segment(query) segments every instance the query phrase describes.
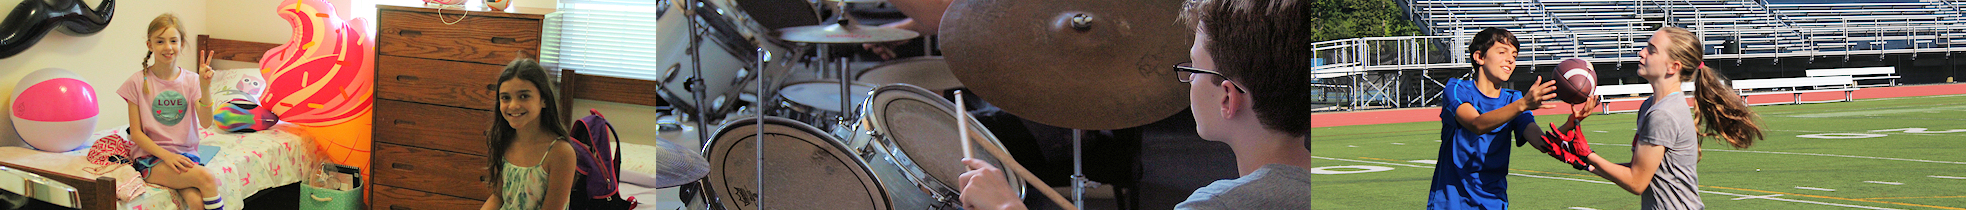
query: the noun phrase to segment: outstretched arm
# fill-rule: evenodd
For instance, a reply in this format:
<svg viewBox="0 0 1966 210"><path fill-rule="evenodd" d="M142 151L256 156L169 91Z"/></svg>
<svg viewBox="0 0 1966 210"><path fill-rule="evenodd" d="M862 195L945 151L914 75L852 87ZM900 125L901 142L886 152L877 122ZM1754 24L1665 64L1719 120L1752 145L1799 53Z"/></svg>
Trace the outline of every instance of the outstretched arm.
<svg viewBox="0 0 1966 210"><path fill-rule="evenodd" d="M1596 167L1592 172L1616 184L1634 195L1642 194L1648 187L1666 152L1666 147L1639 142L1633 145L1635 149L1630 163L1626 165L1607 160L1594 153L1587 157L1590 164Z"/></svg>
<svg viewBox="0 0 1966 210"><path fill-rule="evenodd" d="M1553 108L1554 105L1541 104L1543 101L1555 98L1555 94L1551 92L1554 88L1554 81L1547 81L1536 84L1528 90L1523 92L1523 97L1507 105L1485 113L1478 112L1471 103L1461 103L1455 107L1455 117L1458 123L1465 128L1478 134L1486 134L1514 119L1521 112L1545 108Z"/></svg>

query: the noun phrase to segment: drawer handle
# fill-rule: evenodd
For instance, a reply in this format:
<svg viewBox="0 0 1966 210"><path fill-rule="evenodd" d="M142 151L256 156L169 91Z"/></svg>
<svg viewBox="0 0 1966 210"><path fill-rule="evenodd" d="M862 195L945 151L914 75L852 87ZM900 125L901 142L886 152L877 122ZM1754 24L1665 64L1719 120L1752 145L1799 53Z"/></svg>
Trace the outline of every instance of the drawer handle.
<svg viewBox="0 0 1966 210"><path fill-rule="evenodd" d="M393 210L411 210L410 208L398 206L396 205L390 205L390 209Z"/></svg>
<svg viewBox="0 0 1966 210"><path fill-rule="evenodd" d="M511 38L499 37L491 37L490 42L497 44L508 44L516 42L516 39Z"/></svg>
<svg viewBox="0 0 1966 210"><path fill-rule="evenodd" d="M416 81L420 80L420 77L413 76L407 75L398 75L400 76L396 76L396 80L401 81Z"/></svg>
<svg viewBox="0 0 1966 210"><path fill-rule="evenodd" d="M496 84L487 84L486 87L486 89L491 91L496 92L498 91Z"/></svg>
<svg viewBox="0 0 1966 210"><path fill-rule="evenodd" d="M407 164L401 163L391 163L391 168L395 169L408 171L409 170L414 170L414 165Z"/></svg>
<svg viewBox="0 0 1966 210"><path fill-rule="evenodd" d="M409 125L413 126L417 124L413 121L398 119L397 120L393 120L393 123L399 125Z"/></svg>
<svg viewBox="0 0 1966 210"><path fill-rule="evenodd" d="M412 37L421 36L422 32L421 31L413 30L402 30L397 33L401 36Z"/></svg>

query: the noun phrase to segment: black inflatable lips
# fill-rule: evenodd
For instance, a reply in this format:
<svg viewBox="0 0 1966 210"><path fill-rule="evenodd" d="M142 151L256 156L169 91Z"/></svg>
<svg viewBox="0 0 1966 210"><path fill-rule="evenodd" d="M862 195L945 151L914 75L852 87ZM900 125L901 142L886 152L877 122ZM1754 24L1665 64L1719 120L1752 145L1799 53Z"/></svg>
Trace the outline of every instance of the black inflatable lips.
<svg viewBox="0 0 1966 210"><path fill-rule="evenodd" d="M4 20L0 20L0 59L8 58L28 49L54 28L59 26L72 35L82 35L91 34L101 31L110 23L115 6L114 0L103 0L99 5L100 9L92 10L78 0L27 0L18 4Z"/></svg>

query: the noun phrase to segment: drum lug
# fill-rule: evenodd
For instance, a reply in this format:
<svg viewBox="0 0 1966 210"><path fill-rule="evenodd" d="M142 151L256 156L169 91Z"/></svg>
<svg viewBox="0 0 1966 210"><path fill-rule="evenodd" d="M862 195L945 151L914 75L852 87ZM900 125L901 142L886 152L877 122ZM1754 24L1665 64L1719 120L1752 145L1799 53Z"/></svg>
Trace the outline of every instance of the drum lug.
<svg viewBox="0 0 1966 210"><path fill-rule="evenodd" d="M868 138L869 143L865 146L858 148L860 154L874 154L874 144L879 144L878 139L883 139L883 134L879 132L872 129L865 132L870 138Z"/></svg>

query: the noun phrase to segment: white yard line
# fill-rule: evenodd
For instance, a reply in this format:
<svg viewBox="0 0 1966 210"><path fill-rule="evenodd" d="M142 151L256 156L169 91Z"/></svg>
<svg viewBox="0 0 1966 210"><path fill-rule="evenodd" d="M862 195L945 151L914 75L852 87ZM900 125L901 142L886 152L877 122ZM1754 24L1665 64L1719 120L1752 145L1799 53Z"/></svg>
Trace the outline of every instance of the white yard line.
<svg viewBox="0 0 1966 210"><path fill-rule="evenodd" d="M1769 194L1771 195L1751 196L1746 196L1730 199L1733 200L1756 199L1764 199L1786 195L1784 194Z"/></svg>
<svg viewBox="0 0 1966 210"><path fill-rule="evenodd" d="M1797 186L1793 188L1800 189L1809 190L1826 191L1831 192L1836 191L1835 189L1821 188L1811 187L1807 187Z"/></svg>
<svg viewBox="0 0 1966 210"><path fill-rule="evenodd" d="M1873 181L1864 181L1867 183L1881 184L1894 185L1903 185L1903 183L1893 182Z"/></svg>

